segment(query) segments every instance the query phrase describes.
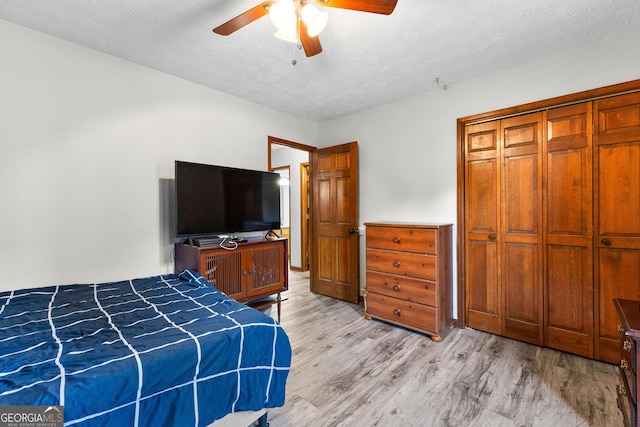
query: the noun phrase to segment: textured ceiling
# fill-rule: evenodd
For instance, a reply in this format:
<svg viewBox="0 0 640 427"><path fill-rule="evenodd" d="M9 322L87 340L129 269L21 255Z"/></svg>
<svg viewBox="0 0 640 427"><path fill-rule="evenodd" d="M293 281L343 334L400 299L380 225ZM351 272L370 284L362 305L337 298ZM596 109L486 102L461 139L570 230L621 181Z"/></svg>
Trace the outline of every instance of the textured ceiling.
<svg viewBox="0 0 640 427"><path fill-rule="evenodd" d="M388 16L323 7L329 13L329 23L320 36L323 52L309 59L291 44L272 37L275 29L266 16L229 36L219 36L210 30L263 1L261 0L3 0L0 4L0 18L123 58L284 112L315 121L321 121L353 113L436 88L436 78L441 85L450 84L640 28L640 0L400 0L393 14Z"/></svg>

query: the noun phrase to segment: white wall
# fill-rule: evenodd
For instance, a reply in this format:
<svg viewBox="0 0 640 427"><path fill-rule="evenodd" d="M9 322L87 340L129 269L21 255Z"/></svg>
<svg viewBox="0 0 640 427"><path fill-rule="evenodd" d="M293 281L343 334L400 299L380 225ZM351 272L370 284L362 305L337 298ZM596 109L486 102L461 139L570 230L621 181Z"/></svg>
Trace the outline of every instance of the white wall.
<svg viewBox="0 0 640 427"><path fill-rule="evenodd" d="M359 141L360 199L360 221L411 221L456 223L456 120L462 117L632 80L640 78L640 30L620 37L545 58L479 78L449 85L447 90L440 89L367 111L320 124L320 146L324 147L351 141ZM361 256L361 287L365 287L364 260ZM364 254L365 239L361 238L361 254ZM444 84L447 76L440 76Z"/></svg>
<svg viewBox="0 0 640 427"><path fill-rule="evenodd" d="M328 146L356 140L360 147L360 221L394 220L456 223L456 118L640 78L640 31L447 87L354 115L318 124L286 115L120 59L8 23L0 19L0 197L0 267L3 273L0 290L59 283L107 281L172 271L171 248L173 230L170 205L174 159L261 169L267 169L267 135L315 146ZM362 283L364 287L364 257L361 257Z"/></svg>
<svg viewBox="0 0 640 427"><path fill-rule="evenodd" d="M268 161L267 137L271 135L311 145L318 145L318 125L89 49L0 20L0 197L0 270L3 274L0 290L78 282L99 282L172 272L173 218L172 211L173 163L176 159L266 170Z"/></svg>

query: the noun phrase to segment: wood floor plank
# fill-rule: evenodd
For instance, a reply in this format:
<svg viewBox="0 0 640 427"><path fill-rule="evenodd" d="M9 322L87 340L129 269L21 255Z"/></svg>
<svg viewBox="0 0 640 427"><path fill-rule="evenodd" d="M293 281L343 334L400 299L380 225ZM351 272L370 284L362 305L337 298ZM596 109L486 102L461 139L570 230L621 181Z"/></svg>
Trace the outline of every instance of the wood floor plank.
<svg viewBox="0 0 640 427"><path fill-rule="evenodd" d="M270 427L309 426L486 426L509 427L586 426L593 427L622 425L622 416L616 405L616 366L469 329L451 331L440 343L433 342L429 337L381 322L364 320L362 307L309 292L308 273L290 272L288 298L282 305L282 324L292 343L293 353L292 368L288 379L286 406L269 410Z"/></svg>

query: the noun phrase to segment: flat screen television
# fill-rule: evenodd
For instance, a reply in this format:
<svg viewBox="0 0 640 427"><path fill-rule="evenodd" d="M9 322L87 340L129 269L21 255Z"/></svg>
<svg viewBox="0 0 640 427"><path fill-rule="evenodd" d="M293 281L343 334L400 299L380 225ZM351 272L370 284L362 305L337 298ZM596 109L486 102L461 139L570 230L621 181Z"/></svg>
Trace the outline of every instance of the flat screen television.
<svg viewBox="0 0 640 427"><path fill-rule="evenodd" d="M280 228L280 175L275 173L179 161L175 161L175 180L177 237L190 237L274 230Z"/></svg>

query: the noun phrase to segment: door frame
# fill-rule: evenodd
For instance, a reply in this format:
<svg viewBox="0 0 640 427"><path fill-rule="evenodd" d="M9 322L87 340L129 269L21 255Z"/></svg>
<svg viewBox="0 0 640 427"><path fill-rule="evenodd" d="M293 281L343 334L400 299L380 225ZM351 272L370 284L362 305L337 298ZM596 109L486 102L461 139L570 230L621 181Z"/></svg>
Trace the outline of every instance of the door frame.
<svg viewBox="0 0 640 427"><path fill-rule="evenodd" d="M301 237L300 241L301 249L301 266L300 271L308 271L310 259L309 255L310 235L308 225L305 220L305 214L303 209L308 209L309 213L312 209L312 201L309 199L302 199L300 212L301 218ZM308 152L310 157L311 153L315 152L319 148L311 146L283 139L271 136L268 136L268 170L272 170L272 159L271 155L272 151L272 145L279 145ZM308 192L306 188L301 188L301 197L308 197ZM309 160L305 164L309 165Z"/></svg>
<svg viewBox="0 0 640 427"><path fill-rule="evenodd" d="M633 92L640 92L640 79L631 81L566 95L506 108L459 118L457 122L457 235L457 267L458 289L458 324L460 328L466 327L466 290L465 276L466 270L465 261L466 257L465 236L465 154L465 127L469 125L511 117L546 110L557 107L570 105Z"/></svg>
<svg viewBox="0 0 640 427"><path fill-rule="evenodd" d="M310 211L311 200L309 188L310 186L310 162L300 163L300 174L301 202L300 206L301 226L301 243L302 247L301 254L301 271L310 271Z"/></svg>

